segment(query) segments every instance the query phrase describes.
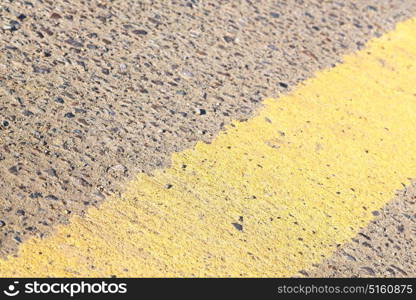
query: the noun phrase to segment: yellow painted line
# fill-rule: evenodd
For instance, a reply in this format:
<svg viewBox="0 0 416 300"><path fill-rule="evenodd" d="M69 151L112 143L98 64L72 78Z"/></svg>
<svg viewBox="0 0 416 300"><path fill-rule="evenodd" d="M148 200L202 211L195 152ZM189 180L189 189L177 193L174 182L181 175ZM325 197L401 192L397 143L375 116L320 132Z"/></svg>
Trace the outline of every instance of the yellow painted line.
<svg viewBox="0 0 416 300"><path fill-rule="evenodd" d="M267 99L258 115L246 122L236 122L210 144L198 143L194 149L174 154L172 167L151 176L141 175L127 186L126 192L121 199L111 198L98 209L91 209L85 218L74 217L70 225L60 227L53 236L43 239L32 239L21 246L19 255L0 262L0 275L5 276L290 276L318 262L356 234L372 217L371 211L378 209L391 199L394 191L416 173L416 38L416 19L398 25L396 30L372 42L363 50L344 59L344 63L330 70L321 72L289 95L276 99Z"/></svg>

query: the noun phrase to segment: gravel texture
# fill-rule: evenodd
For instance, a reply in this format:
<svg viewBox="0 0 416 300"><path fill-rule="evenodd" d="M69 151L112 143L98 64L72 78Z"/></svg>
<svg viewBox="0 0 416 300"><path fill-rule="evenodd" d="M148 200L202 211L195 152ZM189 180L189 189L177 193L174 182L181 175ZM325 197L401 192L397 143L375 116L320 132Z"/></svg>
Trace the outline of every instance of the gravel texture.
<svg viewBox="0 0 416 300"><path fill-rule="evenodd" d="M48 234L56 224L66 223L71 215L82 215L89 206L97 205L112 193L119 193L121 184L136 174L168 166L170 154L192 146L199 140L209 142L230 120L246 120L267 96L278 96L314 74L318 69L328 68L341 61L341 57L362 47L366 41L394 28L395 23L414 15L416 2L395 0L331 1L161 1L83 1L47 0L17 1L8 0L0 2L0 255L15 254L18 245L28 237Z"/></svg>

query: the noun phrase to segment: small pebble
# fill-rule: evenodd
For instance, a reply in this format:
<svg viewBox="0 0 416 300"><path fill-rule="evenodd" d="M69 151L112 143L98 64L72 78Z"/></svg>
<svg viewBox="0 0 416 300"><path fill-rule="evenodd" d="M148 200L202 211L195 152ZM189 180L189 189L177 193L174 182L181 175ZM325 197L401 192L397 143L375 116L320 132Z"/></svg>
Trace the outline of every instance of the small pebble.
<svg viewBox="0 0 416 300"><path fill-rule="evenodd" d="M206 110L204 109L199 109L199 115L205 115L206 114Z"/></svg>
<svg viewBox="0 0 416 300"><path fill-rule="evenodd" d="M27 18L27 16L23 14L20 14L16 17L21 21L22 21Z"/></svg>
<svg viewBox="0 0 416 300"><path fill-rule="evenodd" d="M60 14L56 13L52 13L50 17L52 19L58 19L62 18Z"/></svg>
<svg viewBox="0 0 416 300"><path fill-rule="evenodd" d="M53 100L55 100L55 102L62 104L65 102L63 98L61 97L57 97Z"/></svg>
<svg viewBox="0 0 416 300"><path fill-rule="evenodd" d="M227 43L231 43L235 41L235 39L233 37L227 36L222 37L224 38L224 39Z"/></svg>
<svg viewBox="0 0 416 300"><path fill-rule="evenodd" d="M48 195L44 198L47 200L55 201L59 200L56 196L52 195Z"/></svg>
<svg viewBox="0 0 416 300"><path fill-rule="evenodd" d="M143 30L136 30L132 31L134 34L139 35L146 35L149 33L147 31Z"/></svg>
<svg viewBox="0 0 416 300"><path fill-rule="evenodd" d="M69 112L65 114L64 117L69 118L73 118L76 116L71 112Z"/></svg>

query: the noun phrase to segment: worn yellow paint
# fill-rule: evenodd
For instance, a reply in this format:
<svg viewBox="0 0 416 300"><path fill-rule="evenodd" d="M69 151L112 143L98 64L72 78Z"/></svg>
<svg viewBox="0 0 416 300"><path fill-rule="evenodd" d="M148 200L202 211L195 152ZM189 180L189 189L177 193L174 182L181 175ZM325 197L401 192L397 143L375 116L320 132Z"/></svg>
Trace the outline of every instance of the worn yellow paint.
<svg viewBox="0 0 416 300"><path fill-rule="evenodd" d="M372 42L363 50L345 58L343 63L336 67L319 73L289 94L278 99L267 99L258 114L247 122L235 122L223 132L210 144L198 143L194 149L173 155L173 166L152 176L141 175L127 186L125 194L121 199L111 198L98 209L91 209L84 218L74 217L70 225L60 227L53 236L43 239L32 239L21 246L19 255L0 262L0 275L5 276L290 276L318 262L356 234L358 230L369 222L372 216L371 212L380 208L392 197L395 190L416 174L416 35L416 20L411 20L398 25L396 30ZM241 224L243 230L239 231L232 223Z"/></svg>

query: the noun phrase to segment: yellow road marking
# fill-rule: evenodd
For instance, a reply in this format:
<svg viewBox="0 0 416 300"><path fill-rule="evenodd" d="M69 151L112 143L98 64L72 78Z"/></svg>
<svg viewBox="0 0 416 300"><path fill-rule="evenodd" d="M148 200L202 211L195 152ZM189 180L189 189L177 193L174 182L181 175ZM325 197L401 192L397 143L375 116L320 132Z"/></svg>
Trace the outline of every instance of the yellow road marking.
<svg viewBox="0 0 416 300"><path fill-rule="evenodd" d="M236 122L209 144L199 143L194 149L174 154L172 167L156 173L153 177L141 175L127 186L127 190L122 199L111 198L98 209L91 209L85 218L74 217L70 225L59 227L54 235L45 239L32 239L21 246L19 255L0 262L0 275L6 276L291 276L319 261L357 233L372 217L371 211L378 209L391 199L394 191L416 173L416 84L416 19L398 25L396 30L372 42L363 50L344 59L344 63L330 70L321 72L290 94L279 99L267 99L264 106L254 118L244 123Z"/></svg>

